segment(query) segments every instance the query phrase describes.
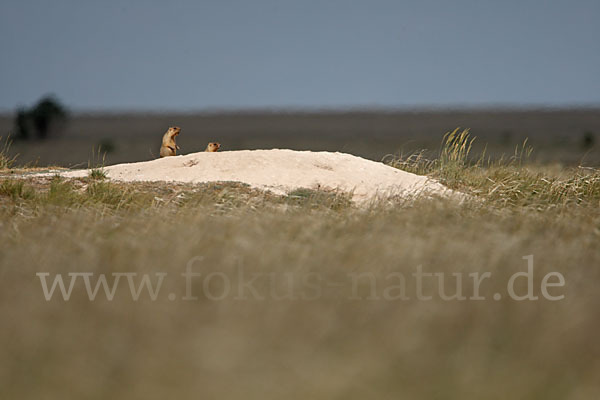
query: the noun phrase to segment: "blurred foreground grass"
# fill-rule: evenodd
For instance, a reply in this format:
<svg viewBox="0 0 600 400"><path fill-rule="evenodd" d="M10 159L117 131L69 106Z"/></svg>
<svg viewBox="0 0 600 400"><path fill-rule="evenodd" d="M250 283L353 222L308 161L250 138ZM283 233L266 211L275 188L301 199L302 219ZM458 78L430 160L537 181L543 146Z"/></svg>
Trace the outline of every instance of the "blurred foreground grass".
<svg viewBox="0 0 600 400"><path fill-rule="evenodd" d="M282 398L299 399L362 398L391 399L595 399L600 395L600 345L596 337L600 326L600 250L600 174L597 170L578 168L558 171L540 166L525 166L516 157L503 163L468 163L465 153L453 153L470 139L466 136L447 142L438 159L427 161L414 156L394 159L393 166L430 175L474 197L460 204L449 199L392 200L356 208L344 194L299 190L282 197L258 191L237 183L190 185L140 183L127 185L109 182L98 173L85 179L68 181L57 178L0 178L0 338L0 398ZM127 273L149 274L155 284L158 272L167 274L155 301L145 291L135 302L124 278L110 302L102 291L91 302L82 282L77 283L68 302L57 293L46 302L37 273L63 274L88 272L98 274ZM480 287L485 300L442 300L432 278L423 283L423 292L433 299L419 301L411 277L420 265L423 271L445 273L445 294L457 292L453 273L465 276L462 289L468 298L473 292L469 272L491 272L491 278ZM507 298L507 283L513 273L527 271L527 255L534 255L534 292L540 299L519 301ZM566 286L551 288L552 293L566 298L551 302L540 295L540 282L546 273L561 272ZM392 296L392 277L399 273L406 277L406 299ZM201 276L191 281L195 299L184 299L188 289L182 276L188 264ZM527 292L527 283L520 279L517 292Z"/></svg>

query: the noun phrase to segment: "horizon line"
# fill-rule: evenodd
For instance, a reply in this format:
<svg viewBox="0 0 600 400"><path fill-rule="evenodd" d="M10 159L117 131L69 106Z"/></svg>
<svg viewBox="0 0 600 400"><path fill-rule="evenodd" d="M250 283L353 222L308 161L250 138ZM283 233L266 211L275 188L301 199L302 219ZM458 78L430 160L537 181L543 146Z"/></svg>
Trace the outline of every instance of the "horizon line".
<svg viewBox="0 0 600 400"><path fill-rule="evenodd" d="M537 111L541 112L578 111L600 111L600 102L594 103L571 103L555 104L533 103L483 103L477 104L469 103L451 104L407 105L387 106L379 105L333 106L259 106L236 107L220 106L192 108L178 108L164 107L160 108L148 107L131 108L127 107L118 108L102 107L93 108L64 106L68 112L77 115L100 115L147 114L204 114L208 115L229 114L308 114L371 113L442 112L463 112L467 111L494 112L526 112ZM14 114L21 107L15 107L14 109L0 108L0 117Z"/></svg>

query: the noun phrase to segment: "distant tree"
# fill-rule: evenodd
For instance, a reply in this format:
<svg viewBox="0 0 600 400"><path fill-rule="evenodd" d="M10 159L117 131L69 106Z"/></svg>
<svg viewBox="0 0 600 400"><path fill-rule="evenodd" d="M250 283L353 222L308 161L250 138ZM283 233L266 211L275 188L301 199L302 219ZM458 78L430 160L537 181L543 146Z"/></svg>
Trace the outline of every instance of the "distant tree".
<svg viewBox="0 0 600 400"><path fill-rule="evenodd" d="M16 115L15 122L17 134L17 138L26 140L30 138L32 128L31 123L27 110L23 108L19 108Z"/></svg>
<svg viewBox="0 0 600 400"><path fill-rule="evenodd" d="M59 134L63 129L68 118L68 114L66 110L58 100L51 96L43 97L34 107L29 110L22 108L17 111L15 122L17 133L17 138L22 139L29 139L34 137L38 139L45 139Z"/></svg>

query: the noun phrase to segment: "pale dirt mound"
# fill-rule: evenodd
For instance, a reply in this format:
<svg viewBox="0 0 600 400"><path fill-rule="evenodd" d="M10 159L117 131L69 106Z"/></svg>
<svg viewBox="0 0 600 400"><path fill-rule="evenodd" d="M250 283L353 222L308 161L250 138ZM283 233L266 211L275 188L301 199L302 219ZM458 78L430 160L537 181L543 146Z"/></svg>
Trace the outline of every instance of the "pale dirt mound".
<svg viewBox="0 0 600 400"><path fill-rule="evenodd" d="M432 195L451 196L454 192L439 183L428 178L399 170L381 163L342 153L301 151L275 149L271 150L255 150L229 151L214 153L202 152L135 163L113 165L103 168L109 179L124 181L157 181L194 183L224 181L242 182L259 189L268 190L278 194L285 194L297 188L324 189L334 189L353 193L353 200L362 202L378 197L398 196L407 197L418 195ZM81 177L89 175L87 170L79 170L60 174L66 177Z"/></svg>

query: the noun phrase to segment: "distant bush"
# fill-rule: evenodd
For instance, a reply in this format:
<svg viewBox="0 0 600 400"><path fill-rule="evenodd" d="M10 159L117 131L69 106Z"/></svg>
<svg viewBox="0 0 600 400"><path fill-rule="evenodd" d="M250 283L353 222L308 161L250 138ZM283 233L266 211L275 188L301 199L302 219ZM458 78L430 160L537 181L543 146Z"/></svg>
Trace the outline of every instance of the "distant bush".
<svg viewBox="0 0 600 400"><path fill-rule="evenodd" d="M15 118L16 134L16 139L45 139L57 135L61 133L68 118L68 114L66 109L58 100L50 96L42 98L34 107L29 109L21 108L18 110Z"/></svg>
<svg viewBox="0 0 600 400"><path fill-rule="evenodd" d="M582 138L581 143L582 148L587 150L593 148L595 144L595 136L593 132L589 131L588 131L584 133Z"/></svg>
<svg viewBox="0 0 600 400"><path fill-rule="evenodd" d="M116 150L116 143L110 138L104 138L97 144L98 152L102 152L107 154L112 153Z"/></svg>

